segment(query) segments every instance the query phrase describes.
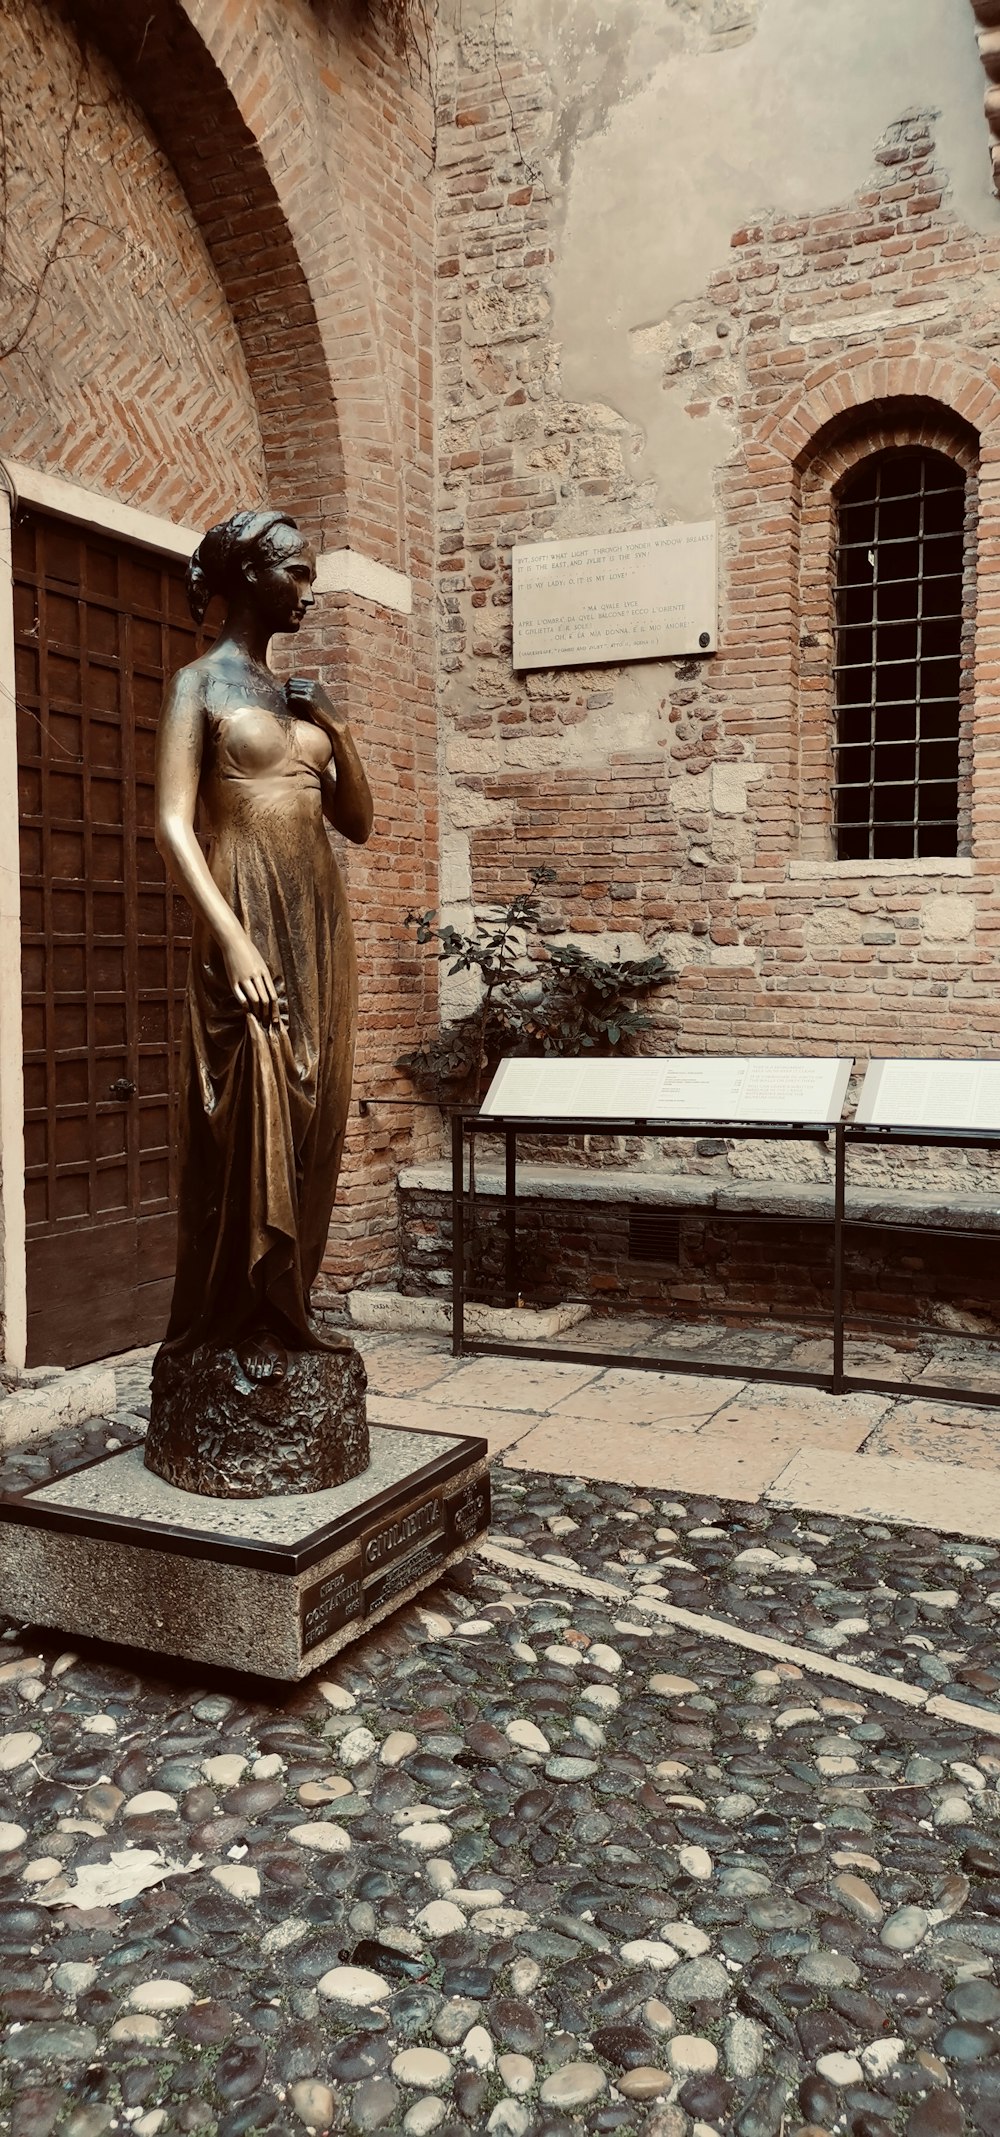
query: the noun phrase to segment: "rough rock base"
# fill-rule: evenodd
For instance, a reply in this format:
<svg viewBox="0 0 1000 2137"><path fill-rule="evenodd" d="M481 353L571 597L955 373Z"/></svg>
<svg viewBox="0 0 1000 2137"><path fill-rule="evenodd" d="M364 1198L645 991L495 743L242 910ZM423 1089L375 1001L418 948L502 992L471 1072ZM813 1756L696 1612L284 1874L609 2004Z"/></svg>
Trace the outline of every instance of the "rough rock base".
<svg viewBox="0 0 1000 2137"><path fill-rule="evenodd" d="M186 1355L160 1351L153 1370L151 1414L144 1461L148 1469L182 1491L213 1497L248 1499L287 1493L302 1494L332 1489L362 1474L369 1467L370 1453L365 1401L367 1381L363 1361L355 1349L288 1352L284 1377L255 1381L247 1375L236 1349L202 1345Z"/></svg>
<svg viewBox="0 0 1000 2137"><path fill-rule="evenodd" d="M144 1467L141 1446L120 1452L37 1488L0 1499L0 1614L25 1623L284 1680L299 1680L426 1587L467 1551L489 1522L490 1488L486 1441L480 1439L375 1426L370 1467L362 1478L318 1494L240 1501L181 1492Z"/></svg>

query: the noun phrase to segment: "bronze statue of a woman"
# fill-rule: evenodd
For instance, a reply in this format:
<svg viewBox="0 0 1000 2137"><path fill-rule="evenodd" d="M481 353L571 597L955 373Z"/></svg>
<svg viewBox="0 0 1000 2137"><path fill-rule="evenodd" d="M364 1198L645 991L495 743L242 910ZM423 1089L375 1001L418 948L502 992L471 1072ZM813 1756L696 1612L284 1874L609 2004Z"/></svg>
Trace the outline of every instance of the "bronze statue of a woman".
<svg viewBox="0 0 1000 2137"><path fill-rule="evenodd" d="M360 1473L368 1464L363 1365L350 1343L320 1331L310 1318L309 1295L324 1252L345 1135L354 1054L356 959L345 895L323 819L357 844L368 840L373 816L371 793L350 732L321 683L278 679L266 660L272 634L295 631L314 602L315 559L293 519L277 510L241 511L206 534L188 567L188 599L198 621L215 593L228 603L222 633L210 651L174 675L166 694L158 736L156 812L158 848L194 913L181 1077L181 1149L177 1272L169 1327L154 1367L147 1466L182 1488L224 1497L319 1489Z"/></svg>

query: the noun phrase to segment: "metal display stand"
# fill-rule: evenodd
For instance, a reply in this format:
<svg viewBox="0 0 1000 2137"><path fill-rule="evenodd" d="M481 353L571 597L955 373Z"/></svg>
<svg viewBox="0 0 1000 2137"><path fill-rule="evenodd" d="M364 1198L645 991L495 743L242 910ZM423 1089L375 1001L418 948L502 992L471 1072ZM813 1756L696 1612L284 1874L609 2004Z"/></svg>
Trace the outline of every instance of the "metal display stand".
<svg viewBox="0 0 1000 2137"><path fill-rule="evenodd" d="M629 1368L715 1375L737 1379L819 1386L836 1393L843 1387L843 1296L844 1157L842 1124L797 1122L776 1124L639 1118L559 1117L489 1114L461 1110L452 1115L452 1223L453 1227L452 1350L455 1356L485 1354L620 1367L622 1352L541 1344L512 1343L466 1335L467 1249L476 1209L474 1152L479 1136L502 1136L504 1144L505 1297L508 1304L516 1303L517 1146L519 1134L566 1138L582 1135L645 1138L680 1137L697 1139L717 1136L752 1141L827 1143L834 1135L836 1148L834 1196L829 1214L809 1215L790 1221L831 1229L833 1239L832 1370L826 1374L798 1368L729 1363L702 1353L695 1357L661 1356L628 1356ZM466 1145L470 1156L467 1183ZM737 1213L712 1212L721 1218Z"/></svg>
<svg viewBox="0 0 1000 2137"><path fill-rule="evenodd" d="M837 1131L839 1184L837 1192L843 1214L847 1145L883 1149L907 1146L960 1149L1000 1150L1000 1130L978 1129L974 1131L873 1125L857 1122L841 1125ZM1000 1393L943 1382L914 1382L873 1375L843 1373L844 1324L842 1263L845 1222L842 1213L835 1253L841 1268L838 1290L840 1301L840 1376L836 1391L853 1388L914 1398L945 1399L956 1403L988 1407L1000 1407ZM1000 1248L1000 1232L971 1227L923 1226L912 1227L895 1220L850 1220L851 1229L866 1229L883 1235L895 1231L940 1239L974 1241ZM928 1333L943 1334L941 1330L929 1328Z"/></svg>
<svg viewBox="0 0 1000 2137"><path fill-rule="evenodd" d="M508 1304L517 1301L517 1144L520 1133L570 1139L581 1134L644 1137L718 1137L775 1142L808 1141L834 1144L834 1187L830 1213L755 1220L829 1228L832 1237L831 1368L829 1372L752 1364L732 1364L704 1352L692 1357L627 1355L629 1369L712 1374L733 1379L817 1386L836 1395L854 1389L989 1407L1000 1407L1000 1393L943 1382L915 1382L845 1371L844 1250L847 1230L910 1234L915 1229L923 1237L988 1241L1000 1248L1000 1235L972 1228L911 1226L891 1220L846 1217L846 1165L848 1145L883 1148L901 1146L1000 1150L1000 1130L901 1129L863 1124L759 1124L640 1119L624 1120L487 1115L459 1110L452 1117L453 1324L452 1355L484 1354L607 1366L621 1366L622 1352L539 1343L527 1344L466 1335L467 1246L476 1211L475 1161L466 1166L466 1147L472 1157L479 1136L502 1136L504 1144L505 1297ZM713 1219L745 1222L749 1213L712 1211Z"/></svg>

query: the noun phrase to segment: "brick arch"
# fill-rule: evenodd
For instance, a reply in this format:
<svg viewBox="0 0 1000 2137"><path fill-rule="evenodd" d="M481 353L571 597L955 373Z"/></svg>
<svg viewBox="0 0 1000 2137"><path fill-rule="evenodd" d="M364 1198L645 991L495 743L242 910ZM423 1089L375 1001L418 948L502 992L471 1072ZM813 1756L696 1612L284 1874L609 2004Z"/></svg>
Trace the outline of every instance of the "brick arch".
<svg viewBox="0 0 1000 2137"><path fill-rule="evenodd" d="M850 427L860 417L876 421L887 403L934 408L939 423L942 409L961 420L983 444L1000 439L1000 370L991 366L978 370L955 355L890 355L874 357L867 351L822 363L768 415L756 434L759 443L796 468L803 467L822 440Z"/></svg>
<svg viewBox="0 0 1000 2137"><path fill-rule="evenodd" d="M979 434L971 423L952 408L923 395L887 394L874 402L862 401L825 421L787 471L795 491L798 532L797 601L799 628L797 691L798 826L801 852L816 858L829 858L832 832L832 744L835 722L835 695L830 660L834 642L834 584L838 538L838 508L843 485L864 462L894 448L921 447L950 458L965 474L965 545L959 772L961 793L958 832L960 854L969 854L973 835L972 778L974 741L976 624L980 555Z"/></svg>
<svg viewBox="0 0 1000 2137"><path fill-rule="evenodd" d="M247 64L245 25L237 52L229 11L196 0L94 0L69 0L77 25L105 52L151 124L183 186L233 314L259 411L271 494L296 510L321 548L343 545L360 511L368 541L389 563L398 563L397 513L382 511L382 541L364 504L372 463L393 466L369 296L327 176L311 166L311 135L291 85L273 77L280 50L272 36L267 42L267 72ZM294 129L295 152L279 170L261 143L285 110Z"/></svg>
<svg viewBox="0 0 1000 2137"><path fill-rule="evenodd" d="M814 437L807 455L799 462L803 496L820 487L836 498L845 480L862 462L880 452L899 447L924 448L950 457L970 479L978 476L980 438L973 427L940 403L892 396L875 407L861 406L849 416L833 421Z"/></svg>

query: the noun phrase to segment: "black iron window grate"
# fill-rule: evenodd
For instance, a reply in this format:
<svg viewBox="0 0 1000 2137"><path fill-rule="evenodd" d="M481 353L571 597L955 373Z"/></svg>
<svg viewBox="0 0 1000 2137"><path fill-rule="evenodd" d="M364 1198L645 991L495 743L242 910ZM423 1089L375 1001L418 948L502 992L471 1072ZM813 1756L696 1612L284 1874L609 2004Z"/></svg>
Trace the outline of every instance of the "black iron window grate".
<svg viewBox="0 0 1000 2137"><path fill-rule="evenodd" d="M837 712L834 795L837 857L844 860L954 856L958 843L960 694L964 559L965 479L960 468L941 453L915 449L884 454L866 462L845 488L840 501L835 596L835 693Z"/></svg>

